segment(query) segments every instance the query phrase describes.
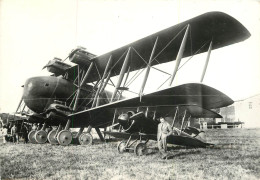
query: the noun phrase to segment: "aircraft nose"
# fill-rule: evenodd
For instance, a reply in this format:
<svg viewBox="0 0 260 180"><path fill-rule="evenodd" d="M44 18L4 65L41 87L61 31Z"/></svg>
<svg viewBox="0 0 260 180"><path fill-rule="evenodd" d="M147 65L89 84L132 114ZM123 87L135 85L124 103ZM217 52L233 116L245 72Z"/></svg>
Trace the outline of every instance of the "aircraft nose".
<svg viewBox="0 0 260 180"><path fill-rule="evenodd" d="M43 83L41 79L39 78L34 77L32 78L27 79L26 83L25 81L24 90L24 97L30 96L34 96L38 94L38 92L37 92L39 89L38 84L42 84Z"/></svg>
<svg viewBox="0 0 260 180"><path fill-rule="evenodd" d="M24 85L24 89L23 96L25 97L29 96L31 91L32 91L34 86L35 86L32 80L32 78L28 78L30 79L27 79Z"/></svg>
<svg viewBox="0 0 260 180"><path fill-rule="evenodd" d="M118 120L120 124L121 125L122 125L125 130L128 126L129 124L129 115L127 114L121 114L118 118Z"/></svg>
<svg viewBox="0 0 260 180"><path fill-rule="evenodd" d="M43 97L47 97L47 96L52 94L53 92L53 85L51 85L51 82L55 86L57 82L55 78L54 80L49 77L34 77L27 79L27 80L24 85L24 97L32 96ZM52 81L52 82L49 81L53 80Z"/></svg>
<svg viewBox="0 0 260 180"><path fill-rule="evenodd" d="M35 112L42 112L47 105L49 102L50 104L50 97L52 92L53 94L53 89L49 84L48 79L44 77L33 77L28 79L27 79L24 85L23 96L24 101L27 106L32 110Z"/></svg>

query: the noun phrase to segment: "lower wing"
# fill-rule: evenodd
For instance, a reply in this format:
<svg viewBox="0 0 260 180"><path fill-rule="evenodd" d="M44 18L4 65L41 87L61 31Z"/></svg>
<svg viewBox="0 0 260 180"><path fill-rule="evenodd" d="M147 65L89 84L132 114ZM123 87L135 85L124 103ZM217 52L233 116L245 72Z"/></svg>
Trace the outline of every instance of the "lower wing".
<svg viewBox="0 0 260 180"><path fill-rule="evenodd" d="M167 106L190 105L195 105L201 107L205 109L211 109L223 107L230 105L234 102L233 100L221 92L213 88L200 83L189 83L161 90L148 94L142 96L142 102L139 97L130 98L121 100L89 109L69 115L69 116L73 121L75 127L86 126L91 124L95 126L104 127L111 123L113 119L115 108L125 108L147 106Z"/></svg>

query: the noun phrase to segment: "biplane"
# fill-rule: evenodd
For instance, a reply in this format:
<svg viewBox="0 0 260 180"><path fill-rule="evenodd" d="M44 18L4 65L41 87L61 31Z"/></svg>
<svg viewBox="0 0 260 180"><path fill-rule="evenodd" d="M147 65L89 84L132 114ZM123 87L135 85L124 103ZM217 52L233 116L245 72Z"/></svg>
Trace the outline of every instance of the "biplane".
<svg viewBox="0 0 260 180"><path fill-rule="evenodd" d="M134 149L138 155L142 154L147 141L155 138L158 123L157 118L164 115L171 124L175 133L168 139L169 143L195 147L204 147L209 145L199 139L199 131L189 126L191 119L208 117L213 118L222 117L213 109L224 107L232 104L233 100L221 92L202 83L204 78L211 51L226 46L243 41L250 37L250 33L242 24L232 17L222 12L209 12L163 30L99 56L94 55L82 47L74 49L65 60L54 58L44 67L53 75L30 78L25 82L23 96L19 108L23 104L33 112L28 114L28 121L41 124L38 129L29 132L29 141L36 143L44 143L48 140L52 144L68 145L76 138L80 144L91 144L93 139L90 130L94 127L101 140L105 140L99 128L117 127L117 131L105 131L104 133L117 137L125 138L129 140L120 142L118 148L119 152L123 152L137 142ZM175 86L172 85L181 63L182 58L187 57L191 58L200 53L208 53L199 83L188 83ZM154 82L166 86L150 93L144 93L151 68L167 75L167 79ZM156 67L161 63L167 63L172 61L176 62L171 74ZM130 90L129 85L144 73L140 82L140 86ZM129 98L123 95L126 91L134 93L134 97ZM47 134L45 130L47 126L57 127ZM72 135L70 128L80 128L76 134ZM68 59L76 65L73 66L63 62ZM114 90L112 92L108 90L107 86L112 86Z"/></svg>

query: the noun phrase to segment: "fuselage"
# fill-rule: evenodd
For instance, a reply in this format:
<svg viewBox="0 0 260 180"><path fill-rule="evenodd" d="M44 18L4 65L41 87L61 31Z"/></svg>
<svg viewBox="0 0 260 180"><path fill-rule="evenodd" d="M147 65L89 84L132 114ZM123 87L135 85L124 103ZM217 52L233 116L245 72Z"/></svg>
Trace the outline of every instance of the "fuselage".
<svg viewBox="0 0 260 180"><path fill-rule="evenodd" d="M34 77L27 79L27 80L24 85L23 98L24 101L28 108L37 113L41 113L45 111L49 106L51 104L55 101L53 100L58 100L64 102L68 101L69 98L76 89L75 85L71 82L65 79L57 77L51 76L41 76L39 77Z"/></svg>

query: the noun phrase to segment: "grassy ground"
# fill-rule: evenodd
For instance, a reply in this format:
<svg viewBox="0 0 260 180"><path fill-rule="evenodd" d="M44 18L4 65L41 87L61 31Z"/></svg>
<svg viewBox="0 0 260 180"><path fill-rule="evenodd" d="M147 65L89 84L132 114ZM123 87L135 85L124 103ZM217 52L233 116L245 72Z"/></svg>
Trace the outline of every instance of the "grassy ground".
<svg viewBox="0 0 260 180"><path fill-rule="evenodd" d="M53 146L49 144L39 145L29 144L25 145L21 143L16 145L10 143L5 145L0 144L1 152L1 178L4 179L260 179L260 129L227 129L225 130L210 130L206 131L208 141L217 144L215 148L201 149L187 149L174 147L170 148L171 159L167 160L161 160L156 147L156 142L153 141L149 143L150 147L148 155L144 156L138 157L131 153L118 154L116 148L117 142L103 143L97 142L92 146L77 146L73 145L65 147L59 146Z"/></svg>

